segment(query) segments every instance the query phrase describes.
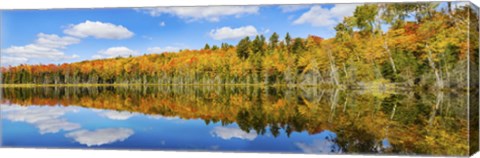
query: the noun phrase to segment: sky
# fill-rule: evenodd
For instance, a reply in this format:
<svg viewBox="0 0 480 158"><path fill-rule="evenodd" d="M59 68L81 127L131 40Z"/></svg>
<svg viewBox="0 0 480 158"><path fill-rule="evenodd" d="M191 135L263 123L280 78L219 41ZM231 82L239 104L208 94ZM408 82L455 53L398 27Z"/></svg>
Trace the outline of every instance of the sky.
<svg viewBox="0 0 480 158"><path fill-rule="evenodd" d="M335 36L334 26L340 22L346 16L352 16L357 4L323 4L321 5L292 5L234 6L184 7L134 8L61 9L41 10L7 10L1 11L0 41L1 47L1 66L13 66L21 64L57 64L123 56L134 56L153 53L161 53L167 51L177 51L181 49L200 49L207 43L211 45L220 45L223 41L235 46L240 39L246 36L264 35L268 39L273 32L277 32L282 40L288 31L292 37L305 37L312 35L328 38Z"/></svg>

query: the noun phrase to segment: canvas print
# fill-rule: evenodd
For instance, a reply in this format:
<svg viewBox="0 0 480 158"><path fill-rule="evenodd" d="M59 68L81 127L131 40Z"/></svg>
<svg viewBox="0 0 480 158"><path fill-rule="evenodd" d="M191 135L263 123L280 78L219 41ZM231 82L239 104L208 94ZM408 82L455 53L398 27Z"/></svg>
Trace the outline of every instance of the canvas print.
<svg viewBox="0 0 480 158"><path fill-rule="evenodd" d="M284 5L207 6L20 10L1 10L1 146L19 148L52 148L187 151L325 154L350 154L468 156L478 151L478 112L479 10L473 3L455 1L449 2L320 4Z"/></svg>

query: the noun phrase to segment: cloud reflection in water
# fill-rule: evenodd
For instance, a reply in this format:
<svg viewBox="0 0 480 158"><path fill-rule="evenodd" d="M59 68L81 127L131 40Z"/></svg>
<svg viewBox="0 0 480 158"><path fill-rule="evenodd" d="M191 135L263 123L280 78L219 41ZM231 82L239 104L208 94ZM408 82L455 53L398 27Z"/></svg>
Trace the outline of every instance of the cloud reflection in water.
<svg viewBox="0 0 480 158"><path fill-rule="evenodd" d="M74 113L78 112L81 107L69 106L70 107L54 106L22 106L14 104L9 105L7 104L0 104L2 118L15 122L23 122L31 124L39 129L39 134L47 134L49 133L54 134L60 132L61 130L66 131L72 131L64 135L68 138L72 138L79 143L88 146L100 146L105 144L109 144L120 141L123 141L135 133L132 129L124 128L111 128L99 129L92 131L82 129L80 124L67 121L64 117L67 113L73 112ZM135 114L128 112L106 111L102 111L98 114L113 120L125 120L135 115Z"/></svg>
<svg viewBox="0 0 480 158"><path fill-rule="evenodd" d="M60 131L60 130L69 131L81 128L80 124L68 122L66 119L60 118L68 112L75 112L79 111L75 108L61 107L40 107L38 106L24 107L17 105L8 105L2 104L0 107L2 110L2 118L15 122L25 122L33 125L39 129L40 134L56 133Z"/></svg>
<svg viewBox="0 0 480 158"><path fill-rule="evenodd" d="M137 114L125 111L104 111L100 113L101 116L114 120L126 120L136 115Z"/></svg>
<svg viewBox="0 0 480 158"><path fill-rule="evenodd" d="M104 129L100 129L93 131L85 130L81 130L68 133L65 136L68 138L72 138L77 142L81 144L86 145L89 147L94 146L100 146L105 144L109 144L120 141L123 141L135 133L132 129L124 128L106 128Z"/></svg>
<svg viewBox="0 0 480 158"><path fill-rule="evenodd" d="M294 144L303 151L303 152L311 154L328 154L341 153L342 151L338 144L336 142L337 137L335 133L334 133L330 131L326 130L318 134L323 139L315 139L314 138L313 143L309 144L305 143L300 143L298 142Z"/></svg>
<svg viewBox="0 0 480 158"><path fill-rule="evenodd" d="M254 131L246 132L242 130L237 128L221 127L215 127L211 132L212 136L220 137L221 138L225 140L229 140L233 138L243 139L252 141L253 140L257 137L257 133Z"/></svg>

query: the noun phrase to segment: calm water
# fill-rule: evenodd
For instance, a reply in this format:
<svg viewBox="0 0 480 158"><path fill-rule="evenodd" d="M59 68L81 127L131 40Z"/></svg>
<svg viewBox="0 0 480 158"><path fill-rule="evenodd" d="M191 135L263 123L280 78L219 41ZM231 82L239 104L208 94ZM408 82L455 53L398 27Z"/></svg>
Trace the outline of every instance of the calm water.
<svg viewBox="0 0 480 158"><path fill-rule="evenodd" d="M206 87L135 86L129 87L88 87L3 88L1 105L2 127L2 146L14 147L91 148L175 150L303 153L326 154L358 153L401 154L466 155L468 151L467 106L467 94L460 93L347 91L330 89L306 88Z"/></svg>

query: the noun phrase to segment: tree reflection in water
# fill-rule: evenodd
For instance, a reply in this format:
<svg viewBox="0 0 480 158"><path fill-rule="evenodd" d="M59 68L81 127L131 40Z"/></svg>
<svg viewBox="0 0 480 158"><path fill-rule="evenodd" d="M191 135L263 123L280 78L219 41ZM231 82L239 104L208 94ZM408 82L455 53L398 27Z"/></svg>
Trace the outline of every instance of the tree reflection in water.
<svg viewBox="0 0 480 158"><path fill-rule="evenodd" d="M295 144L303 150L314 153L323 152L328 148L329 152L358 153L387 153L449 155L464 155L468 154L467 101L467 94L462 92L439 92L435 93L418 91L410 92L350 91L335 89L271 87L235 86L113 86L103 87L47 87L25 88L3 88L3 104L13 103L25 106L34 105L50 106L59 105L66 106L77 105L88 108L114 110L122 112L132 112L165 117L177 117L183 119L202 119L207 124L220 122L223 126L236 123L245 134L245 139L251 139L255 135L264 135L268 133L276 137L285 132L288 137L294 132L307 132L312 135L318 135L329 133L325 140L313 140L312 144L302 143ZM234 136L226 136L216 135L220 137L231 138Z"/></svg>

